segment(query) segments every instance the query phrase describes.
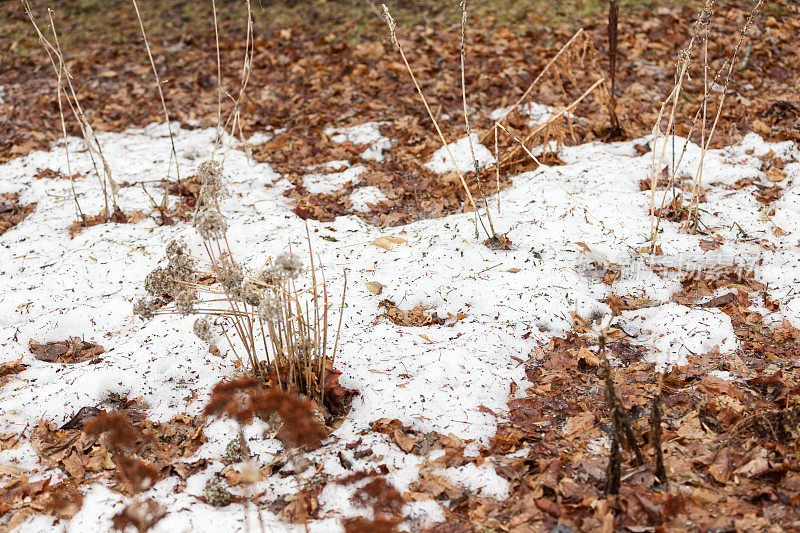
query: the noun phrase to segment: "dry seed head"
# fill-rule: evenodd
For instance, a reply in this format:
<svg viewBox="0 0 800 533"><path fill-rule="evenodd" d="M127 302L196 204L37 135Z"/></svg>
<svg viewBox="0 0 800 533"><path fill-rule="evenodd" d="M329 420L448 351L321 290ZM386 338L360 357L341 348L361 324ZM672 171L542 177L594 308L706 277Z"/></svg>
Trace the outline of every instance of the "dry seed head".
<svg viewBox="0 0 800 533"><path fill-rule="evenodd" d="M218 212L214 210L204 209L197 213L194 220L194 226L202 238L206 240L217 238L224 234L228 228L225 218Z"/></svg>
<svg viewBox="0 0 800 533"><path fill-rule="evenodd" d="M217 270L217 277L227 292L235 296L238 296L241 290L241 285L244 279L243 271L239 266L225 261Z"/></svg>
<svg viewBox="0 0 800 533"><path fill-rule="evenodd" d="M142 297L134 304L133 309L133 313L142 317L143 318L148 319L153 317L155 308L154 302L150 301L146 297Z"/></svg>
<svg viewBox="0 0 800 533"><path fill-rule="evenodd" d="M225 188L222 179L222 166L219 162L211 161L207 161L200 164L197 170L198 177L201 183L200 196L204 204L214 204L225 192Z"/></svg>
<svg viewBox="0 0 800 533"><path fill-rule="evenodd" d="M166 249L166 254L169 260L176 256L185 255L187 250L187 246L183 240L173 239L168 245Z"/></svg>
<svg viewBox="0 0 800 533"><path fill-rule="evenodd" d="M215 474L207 482L204 489L204 495L208 503L216 507L224 507L231 503L232 496L226 487L228 485L222 476Z"/></svg>
<svg viewBox="0 0 800 533"><path fill-rule="evenodd" d="M296 279L302 270L303 266L302 262L297 255L286 251L278 256L275 262L275 270L282 278L291 279Z"/></svg>
<svg viewBox="0 0 800 533"><path fill-rule="evenodd" d="M261 282L267 285L277 285L281 280L280 276L274 267L271 267L264 270L259 274L258 279Z"/></svg>
<svg viewBox="0 0 800 533"><path fill-rule="evenodd" d="M261 301L262 297L256 290L253 284L249 283L244 283L241 287L239 298L247 304L255 307L259 305Z"/></svg>
<svg viewBox="0 0 800 533"><path fill-rule="evenodd" d="M382 4L383 11L383 15L386 21L390 31L390 37L392 42L395 46L399 46L396 36L396 24L389 11L385 4Z"/></svg>
<svg viewBox="0 0 800 533"><path fill-rule="evenodd" d="M206 342L210 343L213 339L213 335L211 325L206 318L199 318L194 321L193 327L193 331L197 337Z"/></svg>
<svg viewBox="0 0 800 533"><path fill-rule="evenodd" d="M169 273L163 267L157 267L146 276L144 286L147 293L154 297L159 298L168 295L178 294L179 289Z"/></svg>
<svg viewBox="0 0 800 533"><path fill-rule="evenodd" d="M281 316L281 310L278 302L275 297L270 294L266 294L259 304L258 309L259 317L264 321L270 323L274 323L278 322Z"/></svg>
<svg viewBox="0 0 800 533"><path fill-rule="evenodd" d="M225 454L222 459L226 464L243 462L249 458L251 454L247 443L241 435L239 435L228 443Z"/></svg>
<svg viewBox="0 0 800 533"><path fill-rule="evenodd" d="M186 315L194 313L195 311L194 305L198 298L195 290L187 290L180 291L175 298L175 303L178 313L182 315Z"/></svg>

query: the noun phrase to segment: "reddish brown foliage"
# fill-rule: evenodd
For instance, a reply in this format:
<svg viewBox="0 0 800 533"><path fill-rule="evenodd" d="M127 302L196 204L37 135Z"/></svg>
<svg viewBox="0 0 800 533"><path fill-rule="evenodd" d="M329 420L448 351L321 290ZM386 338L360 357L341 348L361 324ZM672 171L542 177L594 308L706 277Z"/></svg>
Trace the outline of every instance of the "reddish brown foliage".
<svg viewBox="0 0 800 533"><path fill-rule="evenodd" d="M128 416L124 413L117 411L109 413L102 412L98 415L86 421L83 426L83 430L87 435L96 436L106 433L108 440L108 445L113 448L131 448L141 436L141 432L133 427Z"/></svg>
<svg viewBox="0 0 800 533"><path fill-rule="evenodd" d="M327 432L322 423L315 414L315 404L307 399L302 399L295 394L273 389L266 391L259 390L258 381L252 378L245 378L237 380L219 383L213 388L211 398L205 410L206 415L227 416L242 424L249 423L255 414L267 418L274 412L280 417L282 424L278 436L288 446L318 446L323 439L327 437Z"/></svg>
<svg viewBox="0 0 800 533"><path fill-rule="evenodd" d="M112 518L112 524L115 530L124 531L129 527L134 527L138 533L144 533L156 525L166 514L163 508L155 500L149 499L142 502L135 502L130 504Z"/></svg>
<svg viewBox="0 0 800 533"><path fill-rule="evenodd" d="M36 204L26 205L21 205L18 201L19 195L16 193L0 193L0 235L18 224L35 208Z"/></svg>

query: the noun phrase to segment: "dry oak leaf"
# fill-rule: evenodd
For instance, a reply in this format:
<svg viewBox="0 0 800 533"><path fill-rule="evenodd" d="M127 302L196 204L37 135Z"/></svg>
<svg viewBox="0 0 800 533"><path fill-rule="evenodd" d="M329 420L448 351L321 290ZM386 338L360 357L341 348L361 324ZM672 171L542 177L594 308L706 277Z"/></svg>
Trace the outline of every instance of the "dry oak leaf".
<svg viewBox="0 0 800 533"><path fill-rule="evenodd" d="M386 286L376 281L369 281L364 283L366 287L372 294L377 295L381 294L381 293Z"/></svg>
<svg viewBox="0 0 800 533"><path fill-rule="evenodd" d="M371 244L375 245L388 251L392 249L393 245L398 244L406 243L407 241L402 238L394 236L386 236L384 237L380 237L374 240Z"/></svg>

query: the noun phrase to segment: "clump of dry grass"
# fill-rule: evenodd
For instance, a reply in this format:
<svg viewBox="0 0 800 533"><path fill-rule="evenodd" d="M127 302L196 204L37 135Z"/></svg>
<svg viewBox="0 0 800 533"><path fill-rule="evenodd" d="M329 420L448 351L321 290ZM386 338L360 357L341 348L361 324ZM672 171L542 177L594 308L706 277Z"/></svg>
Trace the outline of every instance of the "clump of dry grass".
<svg viewBox="0 0 800 533"><path fill-rule="evenodd" d="M709 79L709 60L708 51L709 31L715 12L716 0L705 0L691 33L689 41L677 59L675 83L670 93L661 105L653 130L650 212L651 216L650 250L655 252L658 231L669 193L673 192L673 198L670 202L672 212L685 211L685 216L679 217L685 221L684 229L691 232L700 231L699 206L702 195L702 181L704 160L724 108L728 88L742 48L752 24L763 4L763 0L755 1L748 17L741 28L740 37L732 51L729 59L725 60L713 78ZM691 118L686 139L679 153L676 146L675 135L676 123L681 119L677 115L677 109L685 90L686 82L691 79L692 65L702 49L702 65L703 95ZM693 177L688 205L684 205L683 190L675 190L676 175L699 121L700 127L700 142L701 154ZM658 179L663 167L666 150L670 143L672 147L672 158L668 184L662 196L660 207L656 207L655 197ZM709 104L713 99L712 93L716 90L719 94L716 103L716 112L709 125ZM662 127L665 116L667 120L666 127Z"/></svg>
<svg viewBox="0 0 800 533"><path fill-rule="evenodd" d="M43 34L38 25L27 0L22 0L23 6L27 15L37 34L39 41L47 53L57 78L57 88L59 112L64 145L66 153L67 173L70 177L73 195L79 220L85 225L88 218L81 210L74 187L62 99L63 94L78 124L102 191L104 200L104 209L100 216L106 221L116 218L122 213L117 203L117 194L119 187L113 178L110 166L103 153L102 147L82 107L73 84L73 79L63 55L57 34L52 10L47 10L53 37L53 43ZM99 159L102 173L98 167L97 159Z"/></svg>
<svg viewBox="0 0 800 533"><path fill-rule="evenodd" d="M194 225L206 251L206 258L202 260L191 256L185 243L174 241L167 247L167 264L152 271L145 279L144 288L149 295L135 304L134 311L144 317L173 312L200 315L194 325L195 333L204 340L211 341L218 326L241 365L263 384L306 396L322 406L326 404L324 385L334 363L346 292L346 273L335 338L330 314L333 304L329 299L324 270L314 261L308 230L309 266L307 270L299 257L290 250L281 253L259 270L250 270L236 260L227 242L228 223L219 208L219 199L225 192L220 163L207 162L200 165L198 175L202 185ZM308 275L308 286L301 288L301 275Z"/></svg>
<svg viewBox="0 0 800 533"><path fill-rule="evenodd" d="M596 103L606 108L610 116L612 135L620 131L619 120L616 114L614 97L600 66L597 52L586 33L581 29L560 49L506 113L480 139L482 144L487 144L494 136L495 156L495 169L499 208L500 175L502 170L514 167L531 160L538 165L555 157L558 148L562 146L567 137L576 138L572 112L590 97L594 97ZM467 197L467 203L476 211L476 229L480 225L488 237L483 243L494 249L508 249L512 243L507 236L495 232L482 182L482 175L475 158L468 112L465 73L467 10L466 2L462 2L460 66L461 70L461 94L464 111L464 120L472 155L474 180L481 197L485 215L481 214L471 191L464 173L460 171L446 139L422 91L404 50L397 37L395 21L384 4L383 14L389 29L391 42L397 49L415 88L454 167ZM518 118L534 90L547 75L553 78L553 82L567 104L553 113L549 119L526 132L515 132L510 119ZM594 81L576 97L569 97L567 85L577 89L580 85L575 72L579 69L586 72ZM542 148L539 158L531 153L537 147ZM500 154L500 139L502 132L504 155ZM574 196L566 192L574 200Z"/></svg>

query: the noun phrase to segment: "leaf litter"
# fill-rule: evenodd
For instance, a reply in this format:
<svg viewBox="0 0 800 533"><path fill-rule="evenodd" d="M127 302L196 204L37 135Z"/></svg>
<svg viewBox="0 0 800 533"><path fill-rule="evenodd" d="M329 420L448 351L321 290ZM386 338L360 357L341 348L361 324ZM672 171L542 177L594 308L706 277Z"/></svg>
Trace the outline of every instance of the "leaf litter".
<svg viewBox="0 0 800 533"><path fill-rule="evenodd" d="M382 312L368 286L352 299L353 323L344 327L341 358L344 384L362 392L349 416L321 448L301 455L284 449L258 420L244 432L249 449L264 466L250 493L243 491L244 465L220 465L221 450L237 431L223 419L208 423L199 415L213 385L235 370L229 354L213 359L167 324L143 325L113 309L127 306L166 233L155 218L125 225L88 227L70 243L61 242L70 214L36 209L25 224L5 234L7 277L26 281L2 296L3 365L13 379L3 384L5 416L14 433L0 459L27 465L0 493L5 527L49 528L48 513L78 528L101 522L164 530L213 518L217 527L239 527L242 515L285 528L289 523L360 530L394 530L403 522L417 530L460 531L477 527L515 530L684 528L763 529L776 523L795 527L799 488L797 382L800 304L791 289L797 277L796 212L797 147L790 143L768 144L751 134L708 156L707 222L714 232L702 238L679 233L677 225L665 221L659 256L643 257L635 252L646 233L647 207L638 183L647 175L647 137L624 143L565 146L558 151L559 166L523 172L509 180L497 220L510 235L507 250L498 253L475 245L469 216L458 214L411 224L386 249L368 244L387 236L350 215L346 194L306 195L299 181L317 157L297 144L296 160L251 163L235 149L226 170L243 205L231 202L232 245L260 257L272 255L301 231L297 216L331 222L311 225L314 232L334 228L338 239L314 243L326 264L348 267L373 279L389 280L384 301L410 302L411 312L393 308L401 323L374 320ZM625 314L670 305L685 313L713 313L730 324L717 339L706 327L701 351L670 352L674 343L656 350L654 339L625 327ZM645 460L640 466L626 444L622 451L619 495L604 495L612 423L602 387L602 362L592 330L597 313L613 315L607 354L614 363L613 380ZM130 163L123 176L136 184L169 158L158 126L103 136L111 158ZM67 199L67 186L35 179L40 167L63 174L60 149L13 158L3 169L15 179L2 183L28 202L53 207L52 187ZM97 364L47 365L30 352L31 337L44 330L57 339L80 333L114 348ZM443 203L425 170L414 169L422 177L406 195L432 191L413 211L377 219L384 225L450 212L462 203L454 186ZM661 439L669 489L656 476L650 412L657 389L656 367L685 358L663 376ZM207 480L223 472L235 492L234 505L212 511L201 499ZM176 129L181 164L192 165L197 148L213 145L213 131ZM619 273L602 281L584 276L586 260L573 256L576 245L608 258ZM423 160L435 150L418 123L403 134L389 127L386 136L415 149ZM600 227L542 177L552 171L607 223ZM109 390L143 398L121 409L101 410ZM456 318L466 301L471 311L444 329L424 309L443 309ZM122 188L129 205L146 212L151 204L137 188ZM69 353L70 341L34 346L49 359ZM364 146L343 144L340 152L323 150L325 159L354 158ZM44 293L50 275L64 279L68 297ZM255 154L273 153L300 138L286 135ZM399 325L427 325L425 344ZM745 264L726 271L717 262L733 255ZM644 27L650 33L662 31L670 14ZM766 129L767 136L781 129L786 113ZM342 502L340 489L348 491L355 509ZM257 517L247 499L266 508ZM766 216L747 199L768 205ZM41 250L29 247L31 237L42 240ZM80 182L78 189L90 199L92 190ZM75 283L89 272L90 286ZM48 296L61 308L52 315ZM380 183L376 171L365 183ZM408 133L424 140L409 144Z"/></svg>

